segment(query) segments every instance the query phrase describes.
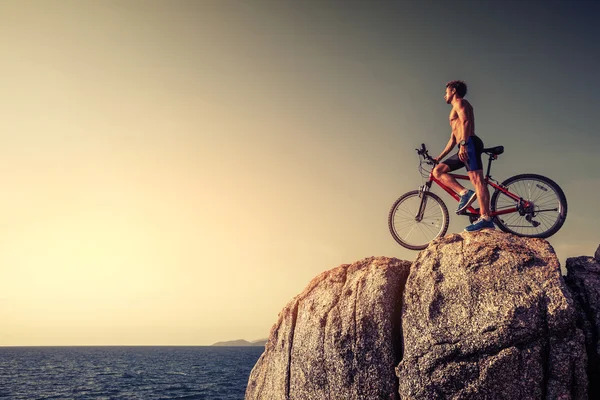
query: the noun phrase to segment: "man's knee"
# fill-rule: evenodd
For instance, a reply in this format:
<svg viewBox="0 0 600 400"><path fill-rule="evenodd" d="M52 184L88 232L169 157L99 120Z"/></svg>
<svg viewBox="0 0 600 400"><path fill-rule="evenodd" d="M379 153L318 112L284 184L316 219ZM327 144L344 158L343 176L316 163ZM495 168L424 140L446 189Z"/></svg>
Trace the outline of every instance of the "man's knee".
<svg viewBox="0 0 600 400"><path fill-rule="evenodd" d="M480 184L484 182L483 170L477 170L475 171L468 171L468 174L470 179L473 184Z"/></svg>
<svg viewBox="0 0 600 400"><path fill-rule="evenodd" d="M446 164L440 163L442 164L438 164L433 170L433 175L436 179L440 179L441 175L448 173L449 169L449 168Z"/></svg>

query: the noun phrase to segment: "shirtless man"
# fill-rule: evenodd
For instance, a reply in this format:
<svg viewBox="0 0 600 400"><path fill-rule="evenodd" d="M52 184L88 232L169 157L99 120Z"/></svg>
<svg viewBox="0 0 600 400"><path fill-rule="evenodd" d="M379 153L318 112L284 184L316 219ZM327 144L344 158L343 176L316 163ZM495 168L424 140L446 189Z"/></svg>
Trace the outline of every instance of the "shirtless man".
<svg viewBox="0 0 600 400"><path fill-rule="evenodd" d="M480 211L481 216L476 222L466 227L465 231L476 231L486 228L496 228L490 217L489 192L484 179L481 155L484 147L480 138L475 135L475 125L473 108L469 102L463 98L467 91L467 85L462 81L452 81L446 84L445 103L453 105L450 114L450 125L452 130L450 139L444 150L435 160L439 162L433 171L433 176L460 195L460 199L457 214L463 213L470 204L477 198L479 199ZM475 192L468 190L458 183L449 173L466 166L471 183L475 186ZM440 161L457 145L460 147L458 153L444 161Z"/></svg>

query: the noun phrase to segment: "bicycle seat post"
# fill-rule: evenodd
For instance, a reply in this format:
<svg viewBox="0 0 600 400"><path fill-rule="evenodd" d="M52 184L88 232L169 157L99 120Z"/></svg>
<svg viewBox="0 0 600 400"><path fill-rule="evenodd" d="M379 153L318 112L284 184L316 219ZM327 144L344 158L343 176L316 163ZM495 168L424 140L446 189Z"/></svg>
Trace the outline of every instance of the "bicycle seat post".
<svg viewBox="0 0 600 400"><path fill-rule="evenodd" d="M486 178L488 178L490 177L491 167L492 161L498 157L492 154L489 154L489 158L487 170L486 174Z"/></svg>

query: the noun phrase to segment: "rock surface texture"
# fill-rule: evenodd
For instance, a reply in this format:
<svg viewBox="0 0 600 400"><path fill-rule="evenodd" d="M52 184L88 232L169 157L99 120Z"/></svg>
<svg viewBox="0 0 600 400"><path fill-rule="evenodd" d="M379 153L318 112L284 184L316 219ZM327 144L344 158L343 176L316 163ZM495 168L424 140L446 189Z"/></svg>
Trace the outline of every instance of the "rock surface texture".
<svg viewBox="0 0 600 400"><path fill-rule="evenodd" d="M421 253L413 264L405 290L402 318L404 351L403 358L397 370L400 384L400 397L406 399L587 399L586 357L583 334L576 326L576 313L571 296L560 274L560 265L552 248L545 240L521 238L497 231L484 231L474 234L449 235L433 243Z"/></svg>
<svg viewBox="0 0 600 400"><path fill-rule="evenodd" d="M246 400L312 399L316 400L439 399L588 399L588 372L593 382L589 388L590 399L599 398L600 367L600 261L588 256L567 260L568 278L562 278L558 258L546 240L521 238L497 230L449 235L434 242L419 254L413 263L385 257L370 258L324 272L318 276L281 311L264 351L251 373L246 393Z"/></svg>
<svg viewBox="0 0 600 400"><path fill-rule="evenodd" d="M567 275L565 279L572 292L575 299L578 304L579 316L579 324L584 331L588 358L589 396L590 399L600 399L600 345L599 341L600 329L600 257L595 258L589 257L575 257L567 259L566 263ZM600 246L596 253L600 252Z"/></svg>
<svg viewBox="0 0 600 400"><path fill-rule="evenodd" d="M394 370L400 358L400 324L401 298L410 267L410 262L381 257L368 259L349 265L344 265L321 274L311 281L307 288L284 308L272 330L264 352L251 372L245 399L275 400L280 399L387 399L397 397L398 383Z"/></svg>

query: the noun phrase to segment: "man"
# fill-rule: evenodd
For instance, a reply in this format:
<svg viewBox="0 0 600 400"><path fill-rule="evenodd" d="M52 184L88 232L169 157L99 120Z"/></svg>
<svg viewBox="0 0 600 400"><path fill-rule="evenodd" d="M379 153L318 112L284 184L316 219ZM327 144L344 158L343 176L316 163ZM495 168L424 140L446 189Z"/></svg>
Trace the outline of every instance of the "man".
<svg viewBox="0 0 600 400"><path fill-rule="evenodd" d="M460 198L457 213L463 213L475 199L479 199L480 211L480 218L475 222L464 229L469 232L476 231L486 228L496 228L490 217L489 192L484 179L481 155L484 147L480 138L475 135L475 125L473 107L464 97L467 92L467 87L464 81L452 81L446 84L446 92L444 97L447 104L453 105L449 116L451 129L451 136L448 143L443 151L436 159L439 163L433 170L434 177L459 194ZM466 166L471 183L475 186L475 192L468 190L458 183L449 173ZM457 143L459 147L458 153L444 161L440 162L455 146Z"/></svg>

